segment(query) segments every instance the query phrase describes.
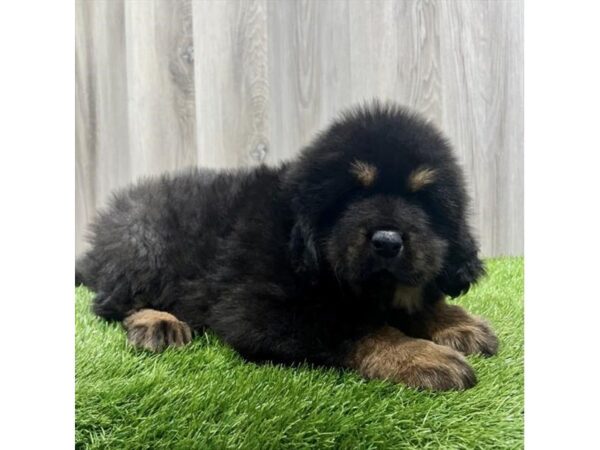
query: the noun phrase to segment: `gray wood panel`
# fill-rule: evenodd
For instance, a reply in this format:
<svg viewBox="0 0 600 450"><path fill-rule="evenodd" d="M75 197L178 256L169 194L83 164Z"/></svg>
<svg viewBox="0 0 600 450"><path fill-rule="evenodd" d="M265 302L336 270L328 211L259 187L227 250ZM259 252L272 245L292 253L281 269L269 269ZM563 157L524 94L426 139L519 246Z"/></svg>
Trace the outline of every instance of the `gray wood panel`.
<svg viewBox="0 0 600 450"><path fill-rule="evenodd" d="M351 104L351 76L349 6L348 2L335 0L320 2L279 2L269 1L269 81L271 93L271 145L267 161L274 162L290 158L321 128L342 108Z"/></svg>
<svg viewBox="0 0 600 450"><path fill-rule="evenodd" d="M314 0L77 0L76 13L76 252L83 250L83 231L96 209L104 203L110 191L141 176L198 164L210 167L237 167L265 162L272 165L291 157L340 110L351 104L375 98L395 100L420 111L443 129L454 145L467 174L474 202L472 220L486 256L523 253L523 1Z"/></svg>
<svg viewBox="0 0 600 450"><path fill-rule="evenodd" d="M104 203L112 190L129 182L132 177L130 156L127 100L128 96L127 83L124 5L122 1L89 1L77 3L76 26L76 161L77 199L76 210L77 228L76 251L81 251L83 244L84 226L93 216L96 208Z"/></svg>
<svg viewBox="0 0 600 450"><path fill-rule="evenodd" d="M264 160L268 143L268 107L269 101L267 71L267 33L266 4L264 0L249 0L244 2L232 1L194 1L194 41L196 57L195 72L197 89L196 94L197 127L199 139L198 154L201 164L208 167L235 167L259 163Z"/></svg>
<svg viewBox="0 0 600 450"><path fill-rule="evenodd" d="M443 114L441 125L454 144L467 173L473 199L473 222L481 238L483 253L487 255L523 254L523 166L522 5L518 2L474 2L439 2L440 20L439 24L441 65L444 94L442 100Z"/></svg>
<svg viewBox="0 0 600 450"><path fill-rule="evenodd" d="M440 71L439 12L439 2L391 1L375 1L351 2L351 40L353 101L358 101L375 97L385 99L392 99L417 110L435 122L440 123L441 117L443 88Z"/></svg>
<svg viewBox="0 0 600 450"><path fill-rule="evenodd" d="M129 150L133 177L158 173L196 164L196 133L193 55L193 28L190 2L184 1L152 0L136 1L125 1L127 83L129 119Z"/></svg>

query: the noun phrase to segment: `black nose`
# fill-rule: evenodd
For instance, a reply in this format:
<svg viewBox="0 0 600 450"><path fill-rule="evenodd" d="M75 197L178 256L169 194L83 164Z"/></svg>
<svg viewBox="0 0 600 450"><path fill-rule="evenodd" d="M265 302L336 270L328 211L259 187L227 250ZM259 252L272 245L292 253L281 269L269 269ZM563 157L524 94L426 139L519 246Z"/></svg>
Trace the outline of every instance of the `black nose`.
<svg viewBox="0 0 600 450"><path fill-rule="evenodd" d="M372 235L371 242L374 249L377 254L384 257L389 258L395 257L401 251L403 244L402 238L399 232L388 230L379 230Z"/></svg>

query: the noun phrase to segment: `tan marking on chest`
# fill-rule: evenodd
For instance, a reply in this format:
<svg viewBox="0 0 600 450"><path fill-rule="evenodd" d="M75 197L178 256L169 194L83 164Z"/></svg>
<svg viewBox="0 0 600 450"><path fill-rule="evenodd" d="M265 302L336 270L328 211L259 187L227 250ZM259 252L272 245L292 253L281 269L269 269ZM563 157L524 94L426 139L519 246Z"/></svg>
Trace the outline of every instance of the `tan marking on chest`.
<svg viewBox="0 0 600 450"><path fill-rule="evenodd" d="M420 310L422 307L422 301L423 297L422 288L403 285L399 284L396 288L394 295L392 304L395 309L402 309L409 313L413 313Z"/></svg>

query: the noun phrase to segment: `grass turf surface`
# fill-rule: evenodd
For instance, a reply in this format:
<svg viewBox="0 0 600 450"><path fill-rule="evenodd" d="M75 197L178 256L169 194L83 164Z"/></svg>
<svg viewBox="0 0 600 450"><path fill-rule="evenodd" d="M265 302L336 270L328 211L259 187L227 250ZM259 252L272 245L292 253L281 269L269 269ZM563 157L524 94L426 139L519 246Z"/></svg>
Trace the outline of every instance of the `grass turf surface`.
<svg viewBox="0 0 600 450"><path fill-rule="evenodd" d="M422 392L382 381L364 381L351 372L316 369L306 366L295 368L248 364L210 334L198 336L191 345L156 355L134 350L126 345L121 325L102 321L91 314L90 305L93 294L83 287L76 288L76 448L147 449L240 448L245 449L306 448L497 449L523 448L523 261L520 257L487 261L488 277L457 302L472 312L487 317L498 334L501 346L499 354L494 358L469 357L479 379L478 385L468 391L440 393Z"/></svg>

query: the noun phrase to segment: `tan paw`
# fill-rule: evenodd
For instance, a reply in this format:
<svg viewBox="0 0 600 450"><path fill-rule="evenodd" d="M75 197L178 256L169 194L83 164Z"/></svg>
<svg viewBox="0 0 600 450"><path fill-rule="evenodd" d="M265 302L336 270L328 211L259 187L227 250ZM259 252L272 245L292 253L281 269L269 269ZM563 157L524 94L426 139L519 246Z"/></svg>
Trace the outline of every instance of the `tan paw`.
<svg viewBox="0 0 600 450"><path fill-rule="evenodd" d="M417 349L414 356L407 366L398 372L398 380L411 387L428 389L437 391L458 390L463 390L474 386L477 382L476 375L464 356L448 347L438 345L430 341L422 341L415 345Z"/></svg>
<svg viewBox="0 0 600 450"><path fill-rule="evenodd" d="M430 341L408 337L398 330L390 327L384 327L377 332L364 338L357 343L348 361L349 365L365 377L371 379L384 379L404 384L414 388L420 388L440 391L453 390L463 390L476 385L476 375L462 354L448 347L441 346Z"/></svg>
<svg viewBox="0 0 600 450"><path fill-rule="evenodd" d="M133 346L155 352L163 351L168 346L178 347L189 343L192 339L192 333L190 327L185 323L179 320L171 314L150 309L144 309L131 314L122 322L127 331L127 338L129 342Z"/></svg>
<svg viewBox="0 0 600 450"><path fill-rule="evenodd" d="M486 321L477 317L471 316L470 320L437 331L432 335L432 339L435 343L452 348L464 354L481 354L485 356L491 356L496 354L498 350L498 339Z"/></svg>

